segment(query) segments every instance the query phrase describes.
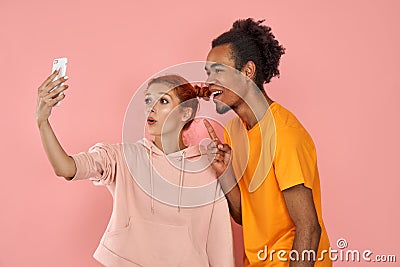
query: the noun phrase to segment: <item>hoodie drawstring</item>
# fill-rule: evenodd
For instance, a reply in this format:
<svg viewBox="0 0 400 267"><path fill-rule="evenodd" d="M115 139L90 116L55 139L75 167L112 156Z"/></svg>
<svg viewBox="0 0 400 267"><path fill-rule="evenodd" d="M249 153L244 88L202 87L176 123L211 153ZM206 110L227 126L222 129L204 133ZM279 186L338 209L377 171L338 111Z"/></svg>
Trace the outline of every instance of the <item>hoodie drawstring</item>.
<svg viewBox="0 0 400 267"><path fill-rule="evenodd" d="M180 212L181 203L182 191L183 184L184 172L185 155L185 151L182 151L181 165L180 174L179 187L178 204L178 212Z"/></svg>
<svg viewBox="0 0 400 267"><path fill-rule="evenodd" d="M150 149L149 154L150 152L150 176L151 194L151 211L154 215L154 189L153 172L153 156L152 154L153 150L153 146L151 146Z"/></svg>

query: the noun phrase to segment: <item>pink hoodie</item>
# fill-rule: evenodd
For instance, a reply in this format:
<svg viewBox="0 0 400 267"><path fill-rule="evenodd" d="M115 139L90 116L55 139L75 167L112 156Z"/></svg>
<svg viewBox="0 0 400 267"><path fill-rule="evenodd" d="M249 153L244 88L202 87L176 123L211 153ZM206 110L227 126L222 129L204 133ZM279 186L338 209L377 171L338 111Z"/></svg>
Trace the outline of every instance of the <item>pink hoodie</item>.
<svg viewBox="0 0 400 267"><path fill-rule="evenodd" d="M108 267L159 266L188 266L192 267L203 266L234 266L232 237L229 212L226 200L212 169L200 151L199 145L166 155L147 139L132 144L97 144L89 150L72 156L78 169L73 180L78 180L90 178L95 184L106 185L113 197L113 211L107 228L94 255L95 259Z"/></svg>

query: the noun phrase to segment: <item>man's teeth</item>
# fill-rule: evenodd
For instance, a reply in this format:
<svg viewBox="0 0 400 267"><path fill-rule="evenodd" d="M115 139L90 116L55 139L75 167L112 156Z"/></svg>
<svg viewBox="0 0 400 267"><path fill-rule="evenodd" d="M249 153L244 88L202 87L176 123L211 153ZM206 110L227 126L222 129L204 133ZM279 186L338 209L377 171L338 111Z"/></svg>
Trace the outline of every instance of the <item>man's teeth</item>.
<svg viewBox="0 0 400 267"><path fill-rule="evenodd" d="M215 96L220 94L224 91L221 90L217 90L219 91L216 91L212 93L214 97Z"/></svg>

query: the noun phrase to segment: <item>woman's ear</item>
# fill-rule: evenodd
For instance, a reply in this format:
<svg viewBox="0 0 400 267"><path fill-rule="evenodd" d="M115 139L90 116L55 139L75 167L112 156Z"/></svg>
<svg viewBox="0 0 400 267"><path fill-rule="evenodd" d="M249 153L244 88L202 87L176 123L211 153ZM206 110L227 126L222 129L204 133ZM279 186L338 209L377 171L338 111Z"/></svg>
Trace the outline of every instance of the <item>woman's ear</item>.
<svg viewBox="0 0 400 267"><path fill-rule="evenodd" d="M190 119L192 118L193 110L191 107L184 107L182 111L182 121L186 122Z"/></svg>

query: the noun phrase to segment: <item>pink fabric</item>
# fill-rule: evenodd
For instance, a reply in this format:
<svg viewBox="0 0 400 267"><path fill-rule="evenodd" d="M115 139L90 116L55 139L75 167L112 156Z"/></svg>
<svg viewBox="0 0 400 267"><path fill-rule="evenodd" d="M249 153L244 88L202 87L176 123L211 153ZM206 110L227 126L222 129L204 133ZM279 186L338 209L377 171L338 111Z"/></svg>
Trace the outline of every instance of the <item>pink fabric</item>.
<svg viewBox="0 0 400 267"><path fill-rule="evenodd" d="M149 173L145 160L149 155L148 140L129 145L117 144L114 145L97 144L88 151L71 156L76 162L77 172L73 180L90 179L97 185L106 185L113 196L113 210L110 221L97 249L93 257L106 266L128 266L234 266L232 236L228 206L224 197L212 203L196 207L183 207L178 209L176 205L169 205L153 199L154 213L151 208L152 196L142 190L131 174L125 160L124 150L128 149L137 156L133 159L137 167L143 173ZM205 184L216 179L213 171L210 167L199 173L185 172L185 186L197 183L200 179ZM173 166L166 170L165 166L169 163L165 155L156 149L151 162L156 170L157 166L163 166L163 175L170 172L170 177L166 178L172 183L176 183L176 170ZM191 157L193 160L193 151L199 151L189 147L188 154L192 153ZM183 204L187 195L182 194Z"/></svg>

